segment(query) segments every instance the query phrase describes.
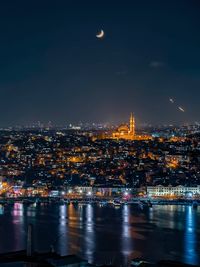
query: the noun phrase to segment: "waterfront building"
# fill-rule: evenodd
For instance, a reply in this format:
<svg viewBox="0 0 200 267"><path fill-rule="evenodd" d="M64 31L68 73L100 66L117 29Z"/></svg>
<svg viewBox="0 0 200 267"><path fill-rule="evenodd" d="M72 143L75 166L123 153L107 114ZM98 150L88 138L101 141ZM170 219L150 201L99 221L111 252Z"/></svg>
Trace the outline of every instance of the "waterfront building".
<svg viewBox="0 0 200 267"><path fill-rule="evenodd" d="M191 187L186 187L181 185L173 187L174 186L167 186L169 187L159 185L157 186L148 186L147 189L147 195L150 197L155 197L180 196L186 196L191 197L195 195L200 195L200 185Z"/></svg>
<svg viewBox="0 0 200 267"><path fill-rule="evenodd" d="M78 186L74 187L69 187L67 191L67 194L73 196L73 195L76 196L78 195L82 197L87 196L107 197L120 196L125 194L126 193L131 194L132 192L132 188L120 187L100 187L82 186Z"/></svg>

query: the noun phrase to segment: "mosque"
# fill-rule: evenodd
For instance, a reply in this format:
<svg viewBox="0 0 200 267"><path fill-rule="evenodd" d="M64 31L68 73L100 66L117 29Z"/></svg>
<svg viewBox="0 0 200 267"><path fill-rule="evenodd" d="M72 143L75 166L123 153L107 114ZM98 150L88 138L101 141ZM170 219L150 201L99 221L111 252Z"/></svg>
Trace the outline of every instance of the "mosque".
<svg viewBox="0 0 200 267"><path fill-rule="evenodd" d="M128 123L122 124L113 131L102 132L101 134L96 135L92 137L93 140L100 139L106 139L123 140L152 140L152 136L144 134L140 135L136 134L135 129L136 124L135 123L135 119L133 115L133 113L131 113L129 121L129 125Z"/></svg>
<svg viewBox="0 0 200 267"><path fill-rule="evenodd" d="M101 139L106 139L123 140L152 140L152 136L144 134L140 135L136 134L135 129L135 119L133 115L133 113L131 113L129 121L129 123L122 124L113 131L102 132L101 134L93 136L92 140Z"/></svg>
<svg viewBox="0 0 200 267"><path fill-rule="evenodd" d="M134 140L135 138L135 119L133 115L133 113L131 113L129 122L129 126L128 124L122 124L115 130L117 131L112 132L112 134L111 138L113 139L117 139Z"/></svg>

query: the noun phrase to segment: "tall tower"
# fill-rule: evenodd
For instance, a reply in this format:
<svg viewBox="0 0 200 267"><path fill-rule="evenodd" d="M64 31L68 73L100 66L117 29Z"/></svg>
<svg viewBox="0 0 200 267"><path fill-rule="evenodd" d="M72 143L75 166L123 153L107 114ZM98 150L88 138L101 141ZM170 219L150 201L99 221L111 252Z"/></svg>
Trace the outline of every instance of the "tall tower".
<svg viewBox="0 0 200 267"><path fill-rule="evenodd" d="M131 113L130 118L130 133L133 137L135 134L135 120L133 114L134 113Z"/></svg>

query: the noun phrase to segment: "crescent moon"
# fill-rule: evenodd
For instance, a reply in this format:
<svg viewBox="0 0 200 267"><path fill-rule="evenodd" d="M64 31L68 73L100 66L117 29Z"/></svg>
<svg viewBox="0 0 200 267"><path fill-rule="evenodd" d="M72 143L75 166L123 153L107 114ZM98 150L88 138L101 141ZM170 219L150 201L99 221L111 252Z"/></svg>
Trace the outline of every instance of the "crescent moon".
<svg viewBox="0 0 200 267"><path fill-rule="evenodd" d="M102 38L103 38L105 34L103 30L101 29L100 33L97 34L96 37L101 39Z"/></svg>

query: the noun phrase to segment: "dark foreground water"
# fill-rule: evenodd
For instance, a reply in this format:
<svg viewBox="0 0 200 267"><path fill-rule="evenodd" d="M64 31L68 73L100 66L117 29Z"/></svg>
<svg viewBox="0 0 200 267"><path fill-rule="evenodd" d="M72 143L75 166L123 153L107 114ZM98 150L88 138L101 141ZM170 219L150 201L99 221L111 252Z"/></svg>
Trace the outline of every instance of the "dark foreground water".
<svg viewBox="0 0 200 267"><path fill-rule="evenodd" d="M9 206L4 208L0 207L0 253L10 251L24 249L26 245L26 232L28 223L34 224L35 249L42 251L49 250L51 244L54 244L56 250L63 255L68 254L77 254L91 262L100 263L111 263L119 265L126 265L133 257L142 257L152 260L168 259L177 260L193 264L200 264L200 206L196 211L190 206L155 206L151 209L141 210L136 206L125 205L120 208L116 208L111 206L101 207L89 204L83 206L70 204L70 205L42 205L37 206L33 205L27 206L16 202L13 206Z"/></svg>

